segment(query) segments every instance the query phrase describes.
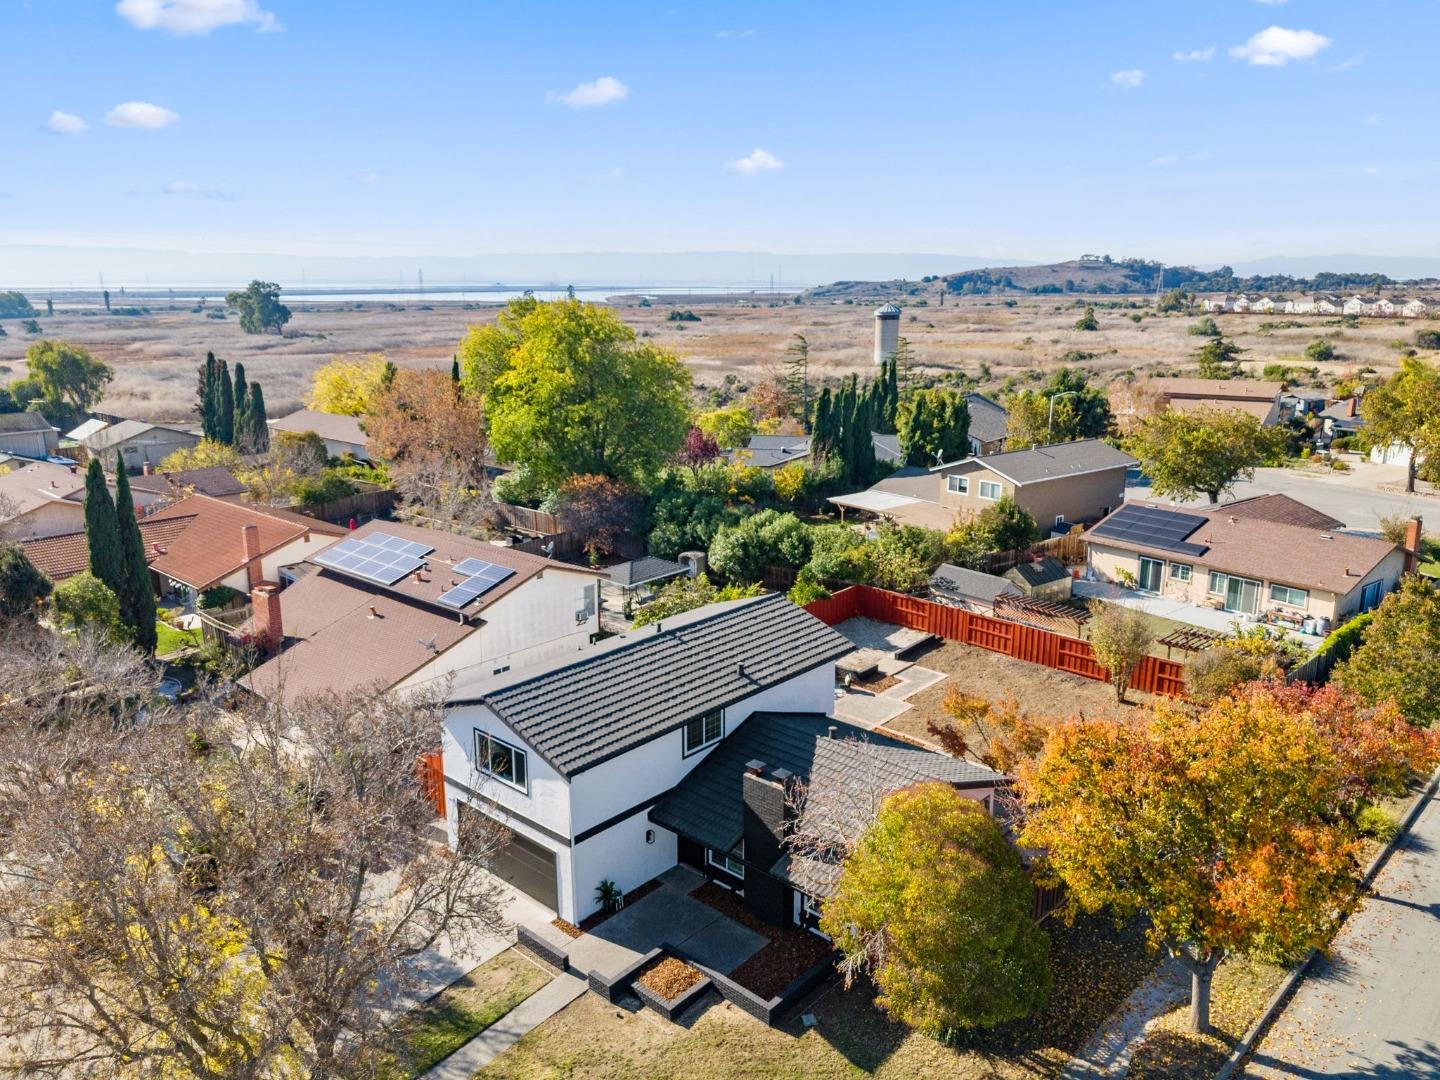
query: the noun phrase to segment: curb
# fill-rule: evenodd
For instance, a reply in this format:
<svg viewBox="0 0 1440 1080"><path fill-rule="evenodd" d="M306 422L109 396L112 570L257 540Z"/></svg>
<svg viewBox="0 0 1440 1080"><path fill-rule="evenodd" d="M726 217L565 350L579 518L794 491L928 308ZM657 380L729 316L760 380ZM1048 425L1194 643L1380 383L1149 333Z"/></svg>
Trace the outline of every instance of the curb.
<svg viewBox="0 0 1440 1080"><path fill-rule="evenodd" d="M1260 1015L1214 1076L1213 1080L1230 1080L1270 1025L1277 1017L1321 950L1313 947L1284 979ZM1385 864L1407 835L1426 804L1435 796L1440 785L1440 770L1437 770L1410 806L1391 841L1374 856L1359 881L1361 890L1368 888Z"/></svg>

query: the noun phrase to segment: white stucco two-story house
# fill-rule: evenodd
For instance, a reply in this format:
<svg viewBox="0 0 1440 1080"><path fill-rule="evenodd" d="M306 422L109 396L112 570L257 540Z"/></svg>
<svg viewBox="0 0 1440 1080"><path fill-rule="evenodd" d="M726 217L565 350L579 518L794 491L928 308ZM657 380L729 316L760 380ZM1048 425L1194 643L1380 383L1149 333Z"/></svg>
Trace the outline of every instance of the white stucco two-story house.
<svg viewBox="0 0 1440 1080"><path fill-rule="evenodd" d="M963 770L981 799L993 791L996 775L974 766L873 735L832 718L835 661L853 648L849 641L782 596L770 595L704 607L597 643L578 654L494 677L456 675L443 740L447 824L453 837L464 818L477 813L498 821L509 836L493 867L501 877L575 924L599 907L595 890L605 880L628 892L682 861L737 891L760 917L786 922L803 909L787 879L780 846L785 784L806 775L822 741L870 742L892 755L876 780L946 778Z"/></svg>

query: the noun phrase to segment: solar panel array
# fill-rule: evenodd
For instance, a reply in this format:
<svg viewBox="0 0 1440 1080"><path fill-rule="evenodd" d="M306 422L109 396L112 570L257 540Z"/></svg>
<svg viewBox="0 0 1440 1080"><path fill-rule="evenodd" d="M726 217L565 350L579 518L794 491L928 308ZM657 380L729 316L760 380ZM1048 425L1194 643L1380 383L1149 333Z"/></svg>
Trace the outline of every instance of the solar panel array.
<svg viewBox="0 0 1440 1080"><path fill-rule="evenodd" d="M1187 538L1208 522L1205 517L1141 505L1125 505L1089 532L1090 538L1107 538L1190 556L1201 556L1207 550L1206 546L1185 542Z"/></svg>
<svg viewBox="0 0 1440 1080"><path fill-rule="evenodd" d="M424 557L434 551L432 547L382 532L374 532L362 537L347 539L315 555L312 560L323 566L382 585L392 585L424 565Z"/></svg>
<svg viewBox="0 0 1440 1080"><path fill-rule="evenodd" d="M474 558L468 558L455 565L454 570L457 575L469 575L466 579L439 596L438 602L443 605L460 610L514 574L513 569Z"/></svg>

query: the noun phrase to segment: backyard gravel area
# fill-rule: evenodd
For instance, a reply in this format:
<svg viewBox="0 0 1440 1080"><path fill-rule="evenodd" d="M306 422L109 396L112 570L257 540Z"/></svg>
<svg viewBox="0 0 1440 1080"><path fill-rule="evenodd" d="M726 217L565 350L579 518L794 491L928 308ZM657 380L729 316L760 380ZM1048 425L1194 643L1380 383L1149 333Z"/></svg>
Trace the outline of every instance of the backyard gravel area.
<svg viewBox="0 0 1440 1080"><path fill-rule="evenodd" d="M913 659L923 667L946 673L947 678L907 699L913 707L888 722L881 728L933 742L927 731L927 722L949 720L940 705L952 686L993 702L1008 695L1015 696L1024 712L1049 716L1068 716L1080 711L1088 716L1126 711L1150 697L1132 690L1129 695L1132 705L1118 705L1111 685L1087 679L1047 667L1023 662L991 651L955 642L945 642L918 653Z"/></svg>

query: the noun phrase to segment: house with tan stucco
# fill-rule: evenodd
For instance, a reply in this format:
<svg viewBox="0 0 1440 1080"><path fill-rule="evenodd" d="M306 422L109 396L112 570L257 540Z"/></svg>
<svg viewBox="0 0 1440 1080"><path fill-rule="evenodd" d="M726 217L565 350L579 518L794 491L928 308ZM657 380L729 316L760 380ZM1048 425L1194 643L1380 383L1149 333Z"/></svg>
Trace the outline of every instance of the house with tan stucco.
<svg viewBox="0 0 1440 1080"><path fill-rule="evenodd" d="M965 459L929 469L905 467L866 490L828 499L845 513L858 511L898 523L944 531L975 517L1007 496L1033 517L1043 533L1099 520L1124 501L1127 469L1137 464L1134 458L1099 439L1089 439Z"/></svg>
<svg viewBox="0 0 1440 1080"><path fill-rule="evenodd" d="M1125 504L1086 533L1088 579L1121 585L1132 592L1174 600L1191 607L1294 628L1316 634L1351 615L1373 609L1396 586L1413 559L1406 549L1378 537L1344 531L1343 523L1284 495L1273 493L1204 509L1177 508L1134 502ZM1414 548L1419 543L1420 522L1410 522Z"/></svg>

